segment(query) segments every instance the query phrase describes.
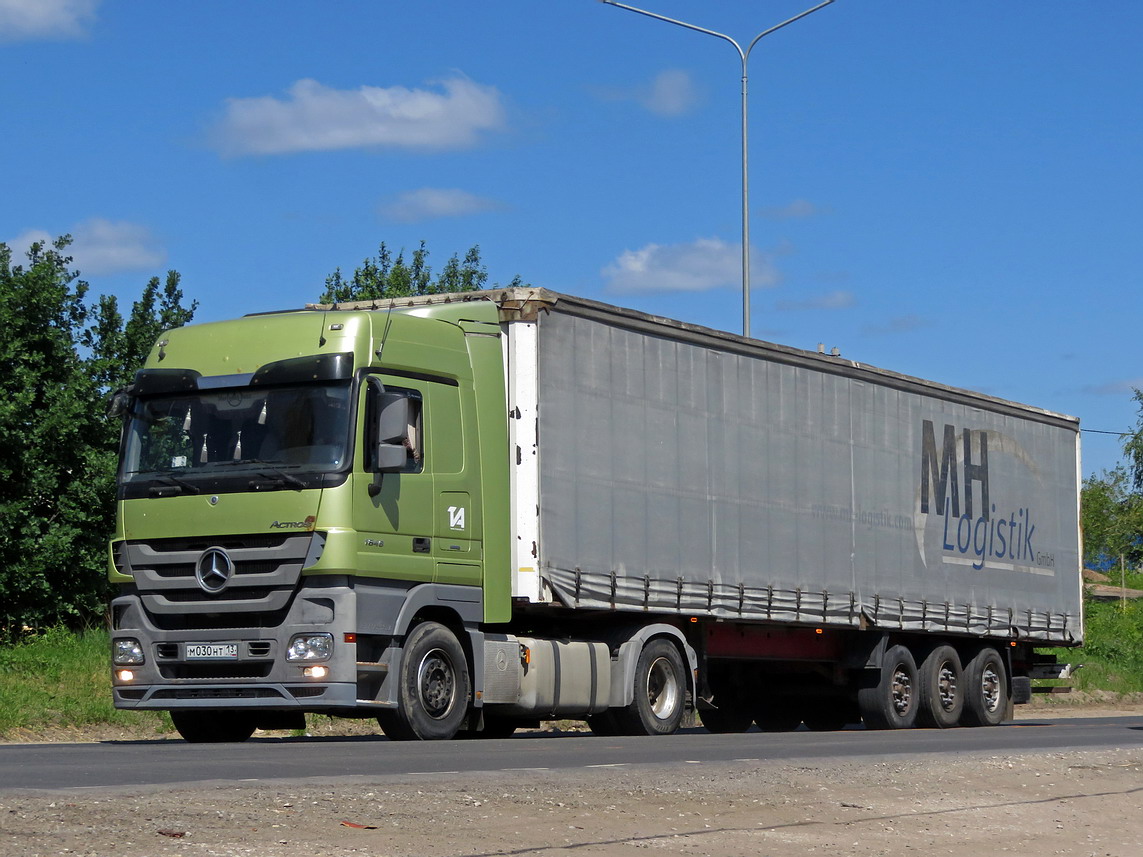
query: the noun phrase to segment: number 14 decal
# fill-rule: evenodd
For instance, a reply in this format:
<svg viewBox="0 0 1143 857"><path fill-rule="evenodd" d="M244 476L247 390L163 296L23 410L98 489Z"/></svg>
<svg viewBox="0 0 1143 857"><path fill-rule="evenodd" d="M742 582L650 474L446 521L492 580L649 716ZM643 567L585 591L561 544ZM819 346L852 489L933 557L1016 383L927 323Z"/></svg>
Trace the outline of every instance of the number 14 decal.
<svg viewBox="0 0 1143 857"><path fill-rule="evenodd" d="M465 507L451 506L448 507L449 521L450 528L454 530L461 530L465 529Z"/></svg>

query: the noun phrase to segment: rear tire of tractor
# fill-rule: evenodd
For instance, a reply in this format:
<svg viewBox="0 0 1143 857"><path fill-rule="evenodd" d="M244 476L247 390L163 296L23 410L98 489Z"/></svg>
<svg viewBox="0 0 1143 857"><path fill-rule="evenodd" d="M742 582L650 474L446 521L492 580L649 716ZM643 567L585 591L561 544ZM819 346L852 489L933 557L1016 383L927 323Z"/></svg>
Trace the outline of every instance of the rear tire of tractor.
<svg viewBox="0 0 1143 857"><path fill-rule="evenodd" d="M400 669L397 710L378 713L378 722L385 734L393 740L446 740L456 736L467 714L472 689L465 652L455 634L447 627L436 622L426 621L414 627L406 638Z"/></svg>
<svg viewBox="0 0 1143 857"><path fill-rule="evenodd" d="M965 702L963 669L957 651L949 645L939 645L926 656L919 669L920 703L918 713L917 725L942 729L956 726L961 718Z"/></svg>
<svg viewBox="0 0 1143 857"><path fill-rule="evenodd" d="M1007 671L1002 657L995 648L988 646L981 649L972 659L964 670L964 704L961 722L967 726L997 726L1004 720L1008 709Z"/></svg>
<svg viewBox="0 0 1143 857"><path fill-rule="evenodd" d="M914 658L908 648L902 645L897 645L888 649L883 657L877 683L870 687L863 687L858 690L858 704L866 729L905 729L915 726L918 710L918 672Z"/></svg>
<svg viewBox="0 0 1143 857"><path fill-rule="evenodd" d="M244 711L194 710L170 711L172 722L182 738L189 743L238 743L246 741L255 732L256 718L255 713Z"/></svg>
<svg viewBox="0 0 1143 857"><path fill-rule="evenodd" d="M628 707L615 710L615 721L624 735L666 735L674 733L680 726L684 715L687 683L684 663L677 647L667 639L656 638L645 645L637 662L634 681L634 699Z"/></svg>

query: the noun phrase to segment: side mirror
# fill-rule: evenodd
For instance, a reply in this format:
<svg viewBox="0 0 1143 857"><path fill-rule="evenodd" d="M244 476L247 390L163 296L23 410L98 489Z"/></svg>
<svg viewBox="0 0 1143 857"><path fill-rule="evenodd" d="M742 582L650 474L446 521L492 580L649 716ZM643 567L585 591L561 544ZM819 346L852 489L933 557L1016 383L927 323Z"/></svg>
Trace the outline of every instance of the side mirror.
<svg viewBox="0 0 1143 857"><path fill-rule="evenodd" d="M405 443L408 429L409 413L409 401L406 395L386 392L379 379L370 378L371 390L375 397L375 411L373 462L373 470L379 473L400 471L406 465L408 454Z"/></svg>
<svg viewBox="0 0 1143 857"><path fill-rule="evenodd" d="M120 418L131 409L132 398L125 389L118 389L112 395L107 406L107 416L113 418Z"/></svg>

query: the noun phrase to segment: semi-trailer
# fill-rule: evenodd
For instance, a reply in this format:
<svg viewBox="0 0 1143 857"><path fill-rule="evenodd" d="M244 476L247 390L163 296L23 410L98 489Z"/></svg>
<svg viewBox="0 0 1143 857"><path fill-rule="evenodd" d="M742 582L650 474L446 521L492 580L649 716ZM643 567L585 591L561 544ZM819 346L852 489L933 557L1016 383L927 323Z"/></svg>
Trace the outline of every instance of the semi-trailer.
<svg viewBox="0 0 1143 857"><path fill-rule="evenodd" d="M707 729L888 728L996 725L1031 697L1033 679L1063 672L1035 648L1079 645L1083 639L1079 512L1079 424L1075 418L815 352L772 344L535 287L305 307L165 331L113 409L125 420L108 573L120 591L111 604L113 694L118 708L167 710L188 741L242 741L259 728L299 728L307 713L374 718L394 740L501 735L548 718L584 719L597 734L670 734L695 709Z"/></svg>

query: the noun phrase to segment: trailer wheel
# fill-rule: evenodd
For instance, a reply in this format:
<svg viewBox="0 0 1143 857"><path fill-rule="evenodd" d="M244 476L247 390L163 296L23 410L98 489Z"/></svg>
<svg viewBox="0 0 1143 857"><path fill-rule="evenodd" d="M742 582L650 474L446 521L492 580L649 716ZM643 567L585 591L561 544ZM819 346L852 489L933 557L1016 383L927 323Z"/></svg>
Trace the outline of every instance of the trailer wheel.
<svg viewBox="0 0 1143 857"><path fill-rule="evenodd" d="M947 645L939 645L926 656L919 669L920 705L918 712L918 725L939 728L952 728L960 721L964 706L964 680L960 659L955 649Z"/></svg>
<svg viewBox="0 0 1143 857"><path fill-rule="evenodd" d="M254 712L244 711L206 710L192 710L170 711L172 722L182 738L189 743L234 743L243 742L250 738L256 727Z"/></svg>
<svg viewBox="0 0 1143 857"><path fill-rule="evenodd" d="M863 687L858 690L858 705L866 727L872 729L892 729L911 728L915 723L918 712L918 671L913 656L905 646L897 645L888 649L884 656L877 683L870 687Z"/></svg>
<svg viewBox="0 0 1143 857"><path fill-rule="evenodd" d="M471 693L469 673L464 651L453 632L439 623L427 621L414 627L406 639L401 663L397 710L379 713L378 722L387 736L395 740L436 740L452 738L457 734L465 718Z"/></svg>
<svg viewBox="0 0 1143 857"><path fill-rule="evenodd" d="M968 664L964 672L966 692L961 722L967 726L997 726L1003 721L1008 707L1007 674L1003 659L995 648L989 646L981 649Z"/></svg>
<svg viewBox="0 0 1143 857"><path fill-rule="evenodd" d="M636 665L633 702L625 708L616 710L615 719L623 733L633 735L664 735L674 733L680 726L684 713L686 689L686 673L682 658L676 646L668 640L660 638L651 641L643 648Z"/></svg>

